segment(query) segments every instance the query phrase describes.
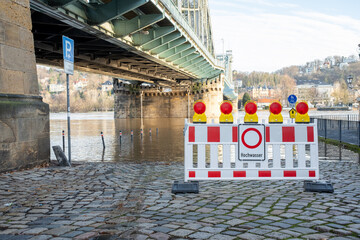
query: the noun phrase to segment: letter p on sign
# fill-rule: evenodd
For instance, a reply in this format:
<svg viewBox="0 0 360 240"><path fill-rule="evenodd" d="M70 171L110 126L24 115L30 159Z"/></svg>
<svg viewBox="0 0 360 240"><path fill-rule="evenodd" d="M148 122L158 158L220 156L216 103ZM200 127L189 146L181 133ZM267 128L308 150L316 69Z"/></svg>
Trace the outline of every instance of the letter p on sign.
<svg viewBox="0 0 360 240"><path fill-rule="evenodd" d="M63 41L63 51L64 67L65 73L72 75L73 75L74 67L74 41L71 39L65 36L64 35L62 39Z"/></svg>

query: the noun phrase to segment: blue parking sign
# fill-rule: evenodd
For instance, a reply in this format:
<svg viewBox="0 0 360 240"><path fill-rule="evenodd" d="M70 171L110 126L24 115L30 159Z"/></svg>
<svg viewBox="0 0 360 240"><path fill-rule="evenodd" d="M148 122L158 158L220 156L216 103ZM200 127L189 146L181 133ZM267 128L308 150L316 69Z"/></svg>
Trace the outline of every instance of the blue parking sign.
<svg viewBox="0 0 360 240"><path fill-rule="evenodd" d="M63 51L64 67L65 73L73 75L74 67L74 40L71 39L65 36L62 37L63 43Z"/></svg>
<svg viewBox="0 0 360 240"><path fill-rule="evenodd" d="M296 96L292 94L292 96L291 94L288 98L289 103L292 104L296 103L297 99L297 97Z"/></svg>

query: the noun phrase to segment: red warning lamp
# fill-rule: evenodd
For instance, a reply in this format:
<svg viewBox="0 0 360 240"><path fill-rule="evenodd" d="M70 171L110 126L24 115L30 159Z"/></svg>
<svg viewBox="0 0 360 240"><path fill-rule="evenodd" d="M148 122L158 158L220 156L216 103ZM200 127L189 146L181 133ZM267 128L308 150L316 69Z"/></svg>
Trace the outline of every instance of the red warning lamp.
<svg viewBox="0 0 360 240"><path fill-rule="evenodd" d="M273 102L270 106L270 112L276 115L280 113L281 113L282 109L282 108L281 104L277 102Z"/></svg>
<svg viewBox="0 0 360 240"><path fill-rule="evenodd" d="M303 102L301 102L297 104L296 107L296 111L300 114L306 114L308 111L308 107L307 103Z"/></svg>
<svg viewBox="0 0 360 240"><path fill-rule="evenodd" d="M221 112L224 114L229 114L231 113L233 108L231 103L227 102L223 102L220 107Z"/></svg>
<svg viewBox="0 0 360 240"><path fill-rule="evenodd" d="M233 108L231 102L229 101L225 101L221 104L220 108L221 114L219 120L220 123L233 123L233 119L232 112Z"/></svg>
<svg viewBox="0 0 360 240"><path fill-rule="evenodd" d="M251 114L255 114L257 111L257 105L253 102L249 102L245 105L245 109L246 113Z"/></svg>
<svg viewBox="0 0 360 240"><path fill-rule="evenodd" d="M295 122L298 123L308 123L310 122L310 118L308 114L308 112L309 108L307 103L303 101L301 102L299 102L296 106L296 113L297 111L295 118Z"/></svg>
<svg viewBox="0 0 360 240"><path fill-rule="evenodd" d="M193 123L203 123L203 124L207 122L207 119L205 114L206 108L206 107L205 103L199 100L200 101L195 102L193 106L194 112L195 112L193 116Z"/></svg>
<svg viewBox="0 0 360 240"><path fill-rule="evenodd" d="M250 101L246 103L245 107L245 111L246 113L244 118L244 122L247 123L258 123L258 117L256 113L257 111L257 106L255 102L252 102Z"/></svg>
<svg viewBox="0 0 360 240"><path fill-rule="evenodd" d="M206 110L206 105L202 102L198 101L200 102L196 102L194 105L194 109L195 113L199 114L203 114Z"/></svg>
<svg viewBox="0 0 360 240"><path fill-rule="evenodd" d="M281 113L282 109L282 104L281 106L280 102L274 102L270 105L269 110L270 110L269 123L283 123L283 118Z"/></svg>

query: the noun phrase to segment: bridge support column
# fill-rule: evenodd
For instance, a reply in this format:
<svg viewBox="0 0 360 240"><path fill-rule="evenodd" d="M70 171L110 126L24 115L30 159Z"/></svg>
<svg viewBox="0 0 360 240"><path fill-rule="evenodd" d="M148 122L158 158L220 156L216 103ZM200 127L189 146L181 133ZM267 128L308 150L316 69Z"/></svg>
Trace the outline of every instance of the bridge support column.
<svg viewBox="0 0 360 240"><path fill-rule="evenodd" d="M48 104L43 103L42 99L39 95L39 91L36 70L36 65L33 36L31 30L32 25L31 20L31 14L29 4L29 0L16 1L10 0L2 0L0 7L0 134L0 172L39 165L49 160L50 156L49 123L49 109Z"/></svg>
<svg viewBox="0 0 360 240"><path fill-rule="evenodd" d="M204 83L195 83L190 89L187 87L173 87L170 92L165 89L152 87L142 87L120 83L115 78L114 85L115 97L114 101L115 114L115 118L139 118L143 115L143 118L192 118L194 113L193 108L193 104L196 100L200 100L204 101L207 107L206 114L208 118L218 118L220 115L220 105L223 100L223 91L224 83L220 77Z"/></svg>
<svg viewBox="0 0 360 240"><path fill-rule="evenodd" d="M207 81L201 85L201 90L197 91L194 92L194 101L199 100L203 100L206 105L206 116L209 118L213 118L217 119L220 115L221 114L220 110L220 106L223 100L223 92L224 84L223 80L219 77L210 81L210 80ZM193 109L192 108L191 115L192 117L194 113Z"/></svg>
<svg viewBox="0 0 360 240"><path fill-rule="evenodd" d="M188 96L188 89L184 87L180 88L173 88L171 92L163 91L163 89L156 87L143 87L132 85L127 85L120 83L116 80L114 81L115 99L114 107L115 109L115 118L140 118L141 116L146 119L147 118L186 118L188 114L188 102L192 101L192 96Z"/></svg>

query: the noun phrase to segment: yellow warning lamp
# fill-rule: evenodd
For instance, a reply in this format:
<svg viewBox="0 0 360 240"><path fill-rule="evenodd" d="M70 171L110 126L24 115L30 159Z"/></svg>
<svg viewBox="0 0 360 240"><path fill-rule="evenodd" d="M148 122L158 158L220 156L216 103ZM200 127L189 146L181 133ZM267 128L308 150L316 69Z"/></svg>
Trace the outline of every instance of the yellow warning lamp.
<svg viewBox="0 0 360 240"><path fill-rule="evenodd" d="M303 101L296 104L296 113L297 111L295 118L295 123L308 123L310 122L310 118L308 114L308 112L309 108L307 103Z"/></svg>
<svg viewBox="0 0 360 240"><path fill-rule="evenodd" d="M255 102L249 101L245 104L245 111L246 113L244 118L244 122L247 123L258 123L258 117L256 113L257 111L257 106Z"/></svg>
<svg viewBox="0 0 360 240"><path fill-rule="evenodd" d="M206 105L202 101L198 101L196 102L195 102L193 107L194 109L193 123L201 123L205 124L207 121L207 119L205 113L206 109Z"/></svg>
<svg viewBox="0 0 360 240"><path fill-rule="evenodd" d="M270 110L269 123L283 123L283 118L281 113L282 109L282 107L280 103L278 102L274 102L270 105L269 110Z"/></svg>
<svg viewBox="0 0 360 240"><path fill-rule="evenodd" d="M225 101L221 104L220 108L221 114L219 120L220 123L233 123L233 117L232 112L233 108L231 102L229 101Z"/></svg>
<svg viewBox="0 0 360 240"><path fill-rule="evenodd" d="M295 118L296 114L296 111L293 107L289 112L290 118L293 118L291 119Z"/></svg>

